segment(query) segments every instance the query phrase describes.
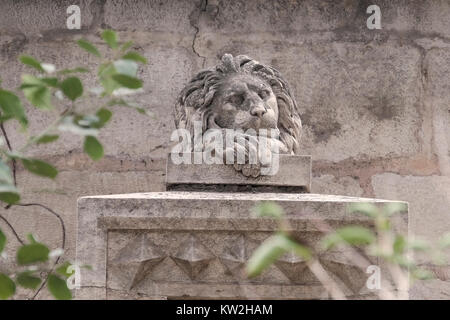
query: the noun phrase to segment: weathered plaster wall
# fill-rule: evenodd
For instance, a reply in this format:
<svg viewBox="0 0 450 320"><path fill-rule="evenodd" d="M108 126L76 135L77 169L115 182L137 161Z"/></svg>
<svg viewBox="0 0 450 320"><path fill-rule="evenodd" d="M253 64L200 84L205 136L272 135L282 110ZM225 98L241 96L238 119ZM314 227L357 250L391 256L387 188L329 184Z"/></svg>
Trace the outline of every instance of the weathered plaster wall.
<svg viewBox="0 0 450 320"><path fill-rule="evenodd" d="M100 136L105 146L106 157L95 164L82 154L80 139L66 135L56 143L31 152L54 163L62 171L54 182L31 176L18 167L18 184L24 188L26 202L39 201L62 214L68 230L68 256L74 257L76 218L76 198L85 195L153 191L164 190L165 157L169 150L168 139L173 128L172 107L177 93L195 71L214 64L223 53L246 54L277 67L292 85L304 124L303 150L313 157L313 192L404 200L410 202L410 226L413 234L431 239L450 229L450 4L448 0L417 1L356 1L319 1L315 0L295 1L111 1L80 0L64 1L19 1L5 0L0 3L0 71L4 88L18 87L20 73L26 70L17 61L19 54L26 53L59 66L96 65L95 59L76 48L75 40L82 36L96 42L101 28L111 28L118 31L121 37L135 40L135 49L147 57L150 63L140 71L145 81L145 92L138 97L143 106L156 114L155 120L118 108L111 123ZM60 237L58 221L38 208L22 208L1 211L22 234L33 231L42 240L58 246ZM413 298L450 298L450 268L442 268L438 273L440 279L415 287ZM77 31L66 30L66 8L71 4L79 4L82 12L82 29ZM365 9L372 4L380 5L382 12L382 30L367 30ZM31 133L52 121L48 116L29 108L28 113L32 120ZM25 138L9 123L7 128L12 144L17 147Z"/></svg>

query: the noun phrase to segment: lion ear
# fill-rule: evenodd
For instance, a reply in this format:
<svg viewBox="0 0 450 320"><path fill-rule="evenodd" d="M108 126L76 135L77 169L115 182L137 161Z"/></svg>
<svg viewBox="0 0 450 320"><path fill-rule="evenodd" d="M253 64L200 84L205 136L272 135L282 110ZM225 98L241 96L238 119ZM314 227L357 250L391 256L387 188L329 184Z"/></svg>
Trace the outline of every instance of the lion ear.
<svg viewBox="0 0 450 320"><path fill-rule="evenodd" d="M234 58L236 65L238 65L240 69L241 68L246 64L253 61L253 59L245 55L239 55Z"/></svg>
<svg viewBox="0 0 450 320"><path fill-rule="evenodd" d="M238 72L238 66L236 66L233 56L230 54L227 53L222 56L221 60L224 68L223 72L226 73L233 73Z"/></svg>

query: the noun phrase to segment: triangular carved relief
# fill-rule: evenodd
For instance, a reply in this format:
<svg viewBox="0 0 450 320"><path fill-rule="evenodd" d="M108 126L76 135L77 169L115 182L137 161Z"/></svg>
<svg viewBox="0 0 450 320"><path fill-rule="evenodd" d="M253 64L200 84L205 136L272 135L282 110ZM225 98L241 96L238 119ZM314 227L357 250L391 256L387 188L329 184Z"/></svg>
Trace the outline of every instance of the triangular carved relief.
<svg viewBox="0 0 450 320"><path fill-rule="evenodd" d="M179 250L171 257L180 268L188 275L191 280L197 279L215 257L193 234L189 234L180 246Z"/></svg>

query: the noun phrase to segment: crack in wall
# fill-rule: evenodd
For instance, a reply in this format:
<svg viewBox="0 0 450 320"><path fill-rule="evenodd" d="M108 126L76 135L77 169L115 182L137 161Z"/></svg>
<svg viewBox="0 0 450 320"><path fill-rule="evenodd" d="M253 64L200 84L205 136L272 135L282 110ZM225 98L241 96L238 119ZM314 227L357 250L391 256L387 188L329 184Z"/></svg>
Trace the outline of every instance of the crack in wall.
<svg viewBox="0 0 450 320"><path fill-rule="evenodd" d="M200 19L203 13L206 12L206 9L208 5L208 0L202 0L199 6L197 6L195 10L189 15L189 20L190 24L195 30L194 35L192 41L191 48L195 55L201 59L202 59L202 69L205 65L207 57L200 55L200 54L196 49L196 42L200 31L199 24Z"/></svg>

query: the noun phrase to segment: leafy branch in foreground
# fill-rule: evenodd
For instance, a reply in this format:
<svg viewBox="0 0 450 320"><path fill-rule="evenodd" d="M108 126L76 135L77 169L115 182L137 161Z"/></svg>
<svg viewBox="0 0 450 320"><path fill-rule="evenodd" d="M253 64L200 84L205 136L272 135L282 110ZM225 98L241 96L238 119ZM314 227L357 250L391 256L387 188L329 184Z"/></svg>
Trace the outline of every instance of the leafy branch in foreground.
<svg viewBox="0 0 450 320"><path fill-rule="evenodd" d="M394 230L391 220L393 215L405 212L407 208L405 204L399 203L387 203L382 209L370 203L359 203L349 206L349 214L364 214L372 220L374 226L374 230L358 225L350 225L334 230L324 221L317 221L316 226L325 233L320 242L319 249L312 249L298 243L290 237L290 231L293 230L285 216L283 210L277 203L265 202L255 207L253 211L257 216L273 218L279 222L279 232L265 240L254 252L248 261L246 270L249 277L254 277L260 274L284 254L288 252L292 252L302 259L310 270L322 284L333 299L345 299L344 290L322 266L318 257L325 252L339 246L345 246L349 249L356 248L362 248L368 257L378 257L383 260L390 277L394 281L395 288L383 278L382 283L383 289L378 290L378 296L382 299L406 299L409 285L417 280L425 280L433 277L432 272L419 266L412 257L411 253L417 251L426 254L435 266L445 264L444 250L450 247L450 233L443 236L436 246L419 239L411 239ZM372 264L356 250L345 250L344 255L364 272L366 266Z"/></svg>
<svg viewBox="0 0 450 320"><path fill-rule="evenodd" d="M65 244L65 229L64 222L59 214L42 204L21 202L20 188L17 186L16 175L17 164L21 164L24 169L35 175L55 180L59 170L46 161L27 155L30 147L52 143L58 140L62 132L67 132L83 137L83 150L93 160L100 160L104 154L103 146L98 138L98 133L110 120L113 114L111 107L118 106L132 108L140 113L147 114L146 110L127 100L127 96L140 92L142 88L142 81L137 76L138 64L147 62L145 58L138 53L130 50L133 42L126 42L120 45L116 33L111 30L104 30L101 35L104 42L111 50L112 59L108 59L102 55L95 45L84 39L77 40L78 46L98 59L100 64L96 75L99 86L86 91L81 79L77 75L90 73L89 68L83 67L67 68L59 70L52 64L40 62L34 57L23 55L19 58L20 62L29 67L34 73L24 74L19 88L30 105L42 111L56 115L52 123L39 133L28 137L22 146L13 149L4 126L5 122L16 121L21 125L22 131L26 133L29 123L24 105L16 93L0 87L0 126L5 142L0 144L0 201L5 203L7 210L12 206L39 206L59 219L62 230L62 239L61 248L51 251L45 244L38 242L30 235L27 243L21 239L11 224L4 216L0 215L0 220L4 222L21 244L17 251L16 262L18 269L11 272L1 271L0 276L0 299L8 299L15 294L17 286L32 290L35 298L45 284L55 299L71 299L72 295L66 284L66 279L71 276L67 272L70 262L59 263ZM7 244L6 234L0 229L0 259L5 259L4 251ZM82 110L88 99L90 105L97 105L96 109L88 112Z"/></svg>

